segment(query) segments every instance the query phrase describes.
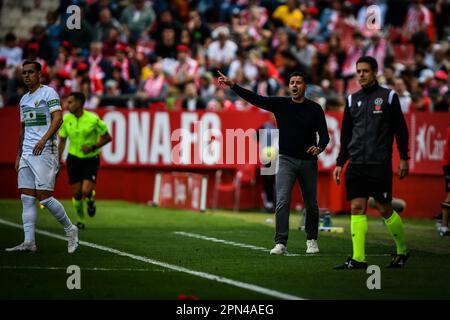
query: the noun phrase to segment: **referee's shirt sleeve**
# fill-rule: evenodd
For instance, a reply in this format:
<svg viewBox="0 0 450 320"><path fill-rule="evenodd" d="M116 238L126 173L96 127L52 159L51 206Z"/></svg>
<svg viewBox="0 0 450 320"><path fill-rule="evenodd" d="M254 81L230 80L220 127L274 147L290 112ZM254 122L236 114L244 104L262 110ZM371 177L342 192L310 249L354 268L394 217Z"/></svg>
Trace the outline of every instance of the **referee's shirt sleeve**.
<svg viewBox="0 0 450 320"><path fill-rule="evenodd" d="M395 135L397 143L398 150L400 155L400 159L407 160L409 159L409 154L408 145L409 135L407 125L401 107L398 95L394 92L392 99L391 105L393 116L393 122Z"/></svg>
<svg viewBox="0 0 450 320"><path fill-rule="evenodd" d="M336 161L336 165L342 167L344 166L346 162L349 158L348 146L352 138L353 122L350 112L349 106L348 99L346 99L346 105L344 111L343 121L342 125L340 141L341 145L340 146L340 151Z"/></svg>
<svg viewBox="0 0 450 320"><path fill-rule="evenodd" d="M59 129L58 133L59 137L63 138L67 138L68 134L66 128L67 117L65 115L63 118L63 122Z"/></svg>
<svg viewBox="0 0 450 320"><path fill-rule="evenodd" d="M101 136L108 132L108 128L106 124L99 118L98 117L97 124L97 133Z"/></svg>

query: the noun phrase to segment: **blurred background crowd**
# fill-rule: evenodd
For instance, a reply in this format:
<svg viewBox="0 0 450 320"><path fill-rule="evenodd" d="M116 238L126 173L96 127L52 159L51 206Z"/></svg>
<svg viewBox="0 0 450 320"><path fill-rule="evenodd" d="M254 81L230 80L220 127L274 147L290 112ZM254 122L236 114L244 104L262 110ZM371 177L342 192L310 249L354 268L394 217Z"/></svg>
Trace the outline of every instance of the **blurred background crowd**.
<svg viewBox="0 0 450 320"><path fill-rule="evenodd" d="M130 0L126 1L84 0L0 0L1 19L0 25L0 107L15 107L27 89L21 79L21 62L26 59L39 61L43 67L43 83L55 88L63 100L72 91L82 91L87 97L85 108L92 109L104 107L176 110L192 110L205 109L213 111L241 110L247 111L256 109L234 95L231 90L224 90L217 85L216 78L218 69L240 84L263 95L287 95L287 80L290 73L297 70L306 73L309 78L308 97L316 101L326 110L342 110L345 104L345 95L359 89L355 76L355 62L362 55L372 55L379 63L379 83L398 91L403 112L448 112L450 104L449 76L450 64L450 1L402 0L360 0L338 1L316 0ZM81 29L68 29L67 20L73 18L66 8L72 5L81 7Z"/></svg>

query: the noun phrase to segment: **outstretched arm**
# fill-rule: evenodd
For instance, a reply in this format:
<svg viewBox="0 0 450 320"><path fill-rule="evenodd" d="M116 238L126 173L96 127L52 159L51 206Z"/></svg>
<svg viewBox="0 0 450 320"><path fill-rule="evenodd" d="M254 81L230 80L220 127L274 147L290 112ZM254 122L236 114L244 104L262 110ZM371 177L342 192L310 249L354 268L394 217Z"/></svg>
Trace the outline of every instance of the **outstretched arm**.
<svg viewBox="0 0 450 320"><path fill-rule="evenodd" d="M239 96L253 105L262 109L273 112L274 110L271 98L262 96L257 94L238 85L233 81L224 75L219 71L217 71L220 75L218 79L220 85L224 85L229 87Z"/></svg>

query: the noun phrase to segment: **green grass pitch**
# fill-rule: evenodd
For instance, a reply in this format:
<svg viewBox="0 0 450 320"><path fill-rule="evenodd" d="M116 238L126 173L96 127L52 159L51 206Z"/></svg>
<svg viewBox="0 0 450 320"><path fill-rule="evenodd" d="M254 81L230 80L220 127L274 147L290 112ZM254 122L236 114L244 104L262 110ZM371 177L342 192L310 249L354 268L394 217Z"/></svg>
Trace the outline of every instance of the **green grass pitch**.
<svg viewBox="0 0 450 320"><path fill-rule="evenodd" d="M21 205L19 200L0 200L0 299L155 299L176 300L180 294L195 296L202 300L242 299L263 300L299 298L310 299L450 299L450 237L441 238L436 233L433 221L405 219L405 233L411 252L411 257L404 269L394 270L382 268L390 261L389 253L394 252L394 244L380 219L370 218L366 249L369 265L381 266L381 290L369 290L366 284L369 274L362 270L332 270L333 266L344 261L351 252L348 216L333 217L333 225L346 228L343 234L319 233L320 254L306 256L305 234L297 229L300 222L300 214L292 213L288 249L292 256L271 256L267 251L273 247L274 230L273 215L247 212L237 213L222 211L200 213L164 209L119 201L97 201L97 215L93 218L87 217L87 228L80 232L81 245L75 254L67 254L67 241L42 234L36 234L38 249L36 253L5 253L4 248L19 244L23 239L23 231L9 223L21 224ZM47 210L39 210L37 229L63 237L63 230ZM69 265L78 265L81 271L81 290L68 290L66 283L69 276L66 271ZM75 218L69 201L62 201L73 222Z"/></svg>

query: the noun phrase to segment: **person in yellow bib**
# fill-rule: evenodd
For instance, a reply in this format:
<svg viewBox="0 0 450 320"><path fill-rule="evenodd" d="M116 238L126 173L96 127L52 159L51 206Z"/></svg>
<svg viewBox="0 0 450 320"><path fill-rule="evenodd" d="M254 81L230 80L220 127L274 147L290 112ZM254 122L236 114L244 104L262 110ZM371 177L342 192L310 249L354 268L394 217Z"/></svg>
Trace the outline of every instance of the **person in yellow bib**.
<svg viewBox="0 0 450 320"><path fill-rule="evenodd" d="M96 207L94 198L95 194L94 190L97 179L97 175L100 163L99 155L102 147L112 140L105 123L95 114L84 109L85 96L80 92L72 92L67 99L67 105L70 112L65 115L63 119L63 123L59 131L60 142L59 147L59 158L61 163L67 139L69 138L68 156L66 161L69 180L73 190L73 196L72 200L73 206L78 218L77 225L79 229L85 229L85 217L83 199L87 204L87 212L92 218L96 212Z"/></svg>

